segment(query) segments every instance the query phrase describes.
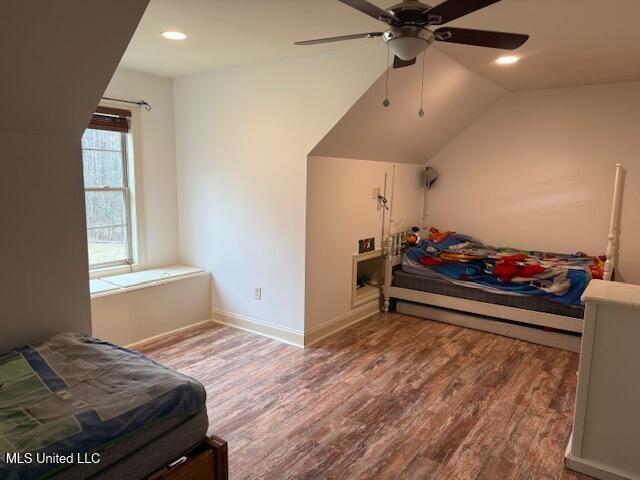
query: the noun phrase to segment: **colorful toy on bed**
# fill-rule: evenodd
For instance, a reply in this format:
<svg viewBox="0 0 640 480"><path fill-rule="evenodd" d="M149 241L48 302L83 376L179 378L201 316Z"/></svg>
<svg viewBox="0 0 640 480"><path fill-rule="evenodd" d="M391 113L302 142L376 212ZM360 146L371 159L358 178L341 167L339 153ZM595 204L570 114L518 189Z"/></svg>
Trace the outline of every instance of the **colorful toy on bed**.
<svg viewBox="0 0 640 480"><path fill-rule="evenodd" d="M419 243L421 239L420 232L420 227L416 226L413 226L410 231L406 237L406 244L407 248L415 246Z"/></svg>
<svg viewBox="0 0 640 480"><path fill-rule="evenodd" d="M581 252L571 255L534 251L525 251L504 247L498 248L486 245L469 236L450 231L440 231L432 226L428 238L423 238L415 247L406 249L402 264L404 272L446 279L454 283L500 293L541 296L564 304L579 305L581 296L591 278L602 278L605 257L592 257Z"/></svg>

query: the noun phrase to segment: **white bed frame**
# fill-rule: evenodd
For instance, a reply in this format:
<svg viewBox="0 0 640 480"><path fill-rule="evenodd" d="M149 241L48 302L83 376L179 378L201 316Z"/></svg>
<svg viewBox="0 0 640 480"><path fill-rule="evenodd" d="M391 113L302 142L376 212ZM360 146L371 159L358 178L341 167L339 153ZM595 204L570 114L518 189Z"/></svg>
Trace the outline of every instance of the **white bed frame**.
<svg viewBox="0 0 640 480"><path fill-rule="evenodd" d="M573 351L580 351L580 337L533 328L522 325L542 326L574 333L582 333L583 320L565 316L488 303L392 286L392 271L395 266L401 264L402 256L400 245L400 234L396 233L386 238L384 250L385 260L385 270L383 292L383 310L388 313L391 299L401 300L396 307L399 312L511 337ZM603 280L610 280L617 263L624 170L622 164L617 164L607 244ZM500 320L508 320L519 324L508 323Z"/></svg>

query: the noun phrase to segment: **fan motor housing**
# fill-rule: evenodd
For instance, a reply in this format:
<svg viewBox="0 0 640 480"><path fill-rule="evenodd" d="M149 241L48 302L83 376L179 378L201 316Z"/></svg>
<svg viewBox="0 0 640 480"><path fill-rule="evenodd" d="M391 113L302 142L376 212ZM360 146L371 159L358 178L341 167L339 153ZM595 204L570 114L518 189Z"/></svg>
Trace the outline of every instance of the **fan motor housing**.
<svg viewBox="0 0 640 480"><path fill-rule="evenodd" d="M387 9L389 11L397 18L399 19L402 26L409 25L420 25L422 26L426 24L424 13L431 10L431 6L420 2L417 0L407 0L392 6Z"/></svg>
<svg viewBox="0 0 640 480"><path fill-rule="evenodd" d="M384 42L387 43L391 40L403 37L416 37L421 39L430 45L435 39L435 34L430 30L422 27L406 26L394 27L384 32L383 37Z"/></svg>

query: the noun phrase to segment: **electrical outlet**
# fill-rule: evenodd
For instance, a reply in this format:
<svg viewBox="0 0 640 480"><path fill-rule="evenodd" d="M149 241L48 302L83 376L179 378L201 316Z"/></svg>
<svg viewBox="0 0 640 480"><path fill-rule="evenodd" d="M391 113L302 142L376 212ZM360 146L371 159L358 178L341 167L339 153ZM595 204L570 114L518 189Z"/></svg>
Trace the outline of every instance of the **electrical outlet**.
<svg viewBox="0 0 640 480"><path fill-rule="evenodd" d="M261 295L262 297L261 291L261 287L254 287L254 299L257 300L261 300Z"/></svg>

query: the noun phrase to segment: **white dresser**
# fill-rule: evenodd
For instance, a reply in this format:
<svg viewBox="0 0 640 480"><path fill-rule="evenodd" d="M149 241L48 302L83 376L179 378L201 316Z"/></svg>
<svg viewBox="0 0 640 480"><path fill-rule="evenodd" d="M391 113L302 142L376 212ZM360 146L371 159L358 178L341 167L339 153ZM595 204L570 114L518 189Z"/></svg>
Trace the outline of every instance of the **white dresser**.
<svg viewBox="0 0 640 480"><path fill-rule="evenodd" d="M582 297L586 304L573 431L566 453L566 466L570 468L603 480L633 479L640 480L640 286L607 281L592 280Z"/></svg>

